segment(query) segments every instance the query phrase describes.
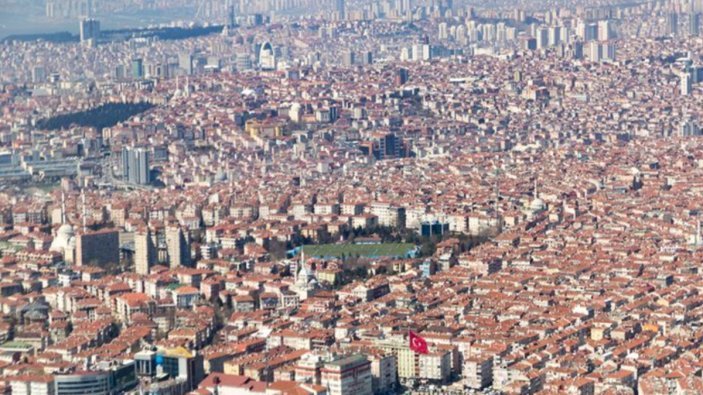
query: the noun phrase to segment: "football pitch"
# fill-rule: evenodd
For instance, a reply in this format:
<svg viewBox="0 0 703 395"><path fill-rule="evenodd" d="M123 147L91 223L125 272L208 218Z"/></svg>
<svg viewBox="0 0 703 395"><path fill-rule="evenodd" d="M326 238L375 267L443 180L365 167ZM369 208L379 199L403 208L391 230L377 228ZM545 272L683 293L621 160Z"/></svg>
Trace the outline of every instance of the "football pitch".
<svg viewBox="0 0 703 395"><path fill-rule="evenodd" d="M369 258L390 257L411 257L414 255L415 245L408 243L385 243L381 244L335 244L313 245L305 245L303 248L305 255L309 257L330 258L338 258L343 256L350 257L356 256Z"/></svg>

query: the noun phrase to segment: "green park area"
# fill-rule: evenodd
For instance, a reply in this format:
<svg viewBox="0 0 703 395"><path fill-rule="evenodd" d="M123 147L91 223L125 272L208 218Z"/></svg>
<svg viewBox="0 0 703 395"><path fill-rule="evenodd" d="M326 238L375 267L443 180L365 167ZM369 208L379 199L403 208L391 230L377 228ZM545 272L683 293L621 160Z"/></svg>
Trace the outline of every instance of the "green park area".
<svg viewBox="0 0 703 395"><path fill-rule="evenodd" d="M332 258L351 257L364 257L369 258L392 257L412 257L415 252L415 245L408 243L384 243L380 244L334 244L308 245L302 246L306 257Z"/></svg>

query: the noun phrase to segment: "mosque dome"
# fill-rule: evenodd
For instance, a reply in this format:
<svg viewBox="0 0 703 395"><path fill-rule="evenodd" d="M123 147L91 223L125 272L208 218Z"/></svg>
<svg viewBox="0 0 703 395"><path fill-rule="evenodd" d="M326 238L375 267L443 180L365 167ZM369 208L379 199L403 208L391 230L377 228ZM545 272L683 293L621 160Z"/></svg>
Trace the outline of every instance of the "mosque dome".
<svg viewBox="0 0 703 395"><path fill-rule="evenodd" d="M301 267L299 272L297 276L297 284L301 286L305 285L309 282L310 278L309 274L304 264Z"/></svg>
<svg viewBox="0 0 703 395"><path fill-rule="evenodd" d="M215 175L215 182L222 182L226 180L226 176L222 169L218 169Z"/></svg>
<svg viewBox="0 0 703 395"><path fill-rule="evenodd" d="M35 301L21 309L21 312L24 316L26 318L33 321L43 321L48 319L48 313L50 308L47 303L43 302Z"/></svg>
<svg viewBox="0 0 703 395"><path fill-rule="evenodd" d="M67 248L75 244L75 234L72 226L68 224L63 224L58 230L56 235L52 242L50 247L50 251L62 252Z"/></svg>
<svg viewBox="0 0 703 395"><path fill-rule="evenodd" d="M535 198L530 204L530 207L531 211L536 212L544 211L546 208L546 206L543 200L539 198Z"/></svg>

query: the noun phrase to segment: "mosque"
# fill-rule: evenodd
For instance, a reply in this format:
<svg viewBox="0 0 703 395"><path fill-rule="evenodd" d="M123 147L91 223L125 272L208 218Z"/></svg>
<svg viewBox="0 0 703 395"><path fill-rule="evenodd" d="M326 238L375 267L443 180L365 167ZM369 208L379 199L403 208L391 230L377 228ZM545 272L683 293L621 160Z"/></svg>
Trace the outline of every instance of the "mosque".
<svg viewBox="0 0 703 395"><path fill-rule="evenodd" d="M304 253L301 248L301 258L295 276L295 283L292 290L299 296L299 300L302 301L314 295L319 287L317 280L313 274L306 268L305 257Z"/></svg>
<svg viewBox="0 0 703 395"><path fill-rule="evenodd" d="M76 245L76 235L73 226L66 222L65 195L62 193L61 220L61 224L50 246L50 251L62 253L65 262L71 263L75 261Z"/></svg>

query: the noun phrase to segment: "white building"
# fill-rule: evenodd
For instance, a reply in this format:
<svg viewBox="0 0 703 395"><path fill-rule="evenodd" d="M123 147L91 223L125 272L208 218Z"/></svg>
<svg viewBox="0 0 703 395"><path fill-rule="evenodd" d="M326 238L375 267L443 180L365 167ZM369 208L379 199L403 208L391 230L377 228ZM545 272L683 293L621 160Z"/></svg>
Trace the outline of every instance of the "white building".
<svg viewBox="0 0 703 395"><path fill-rule="evenodd" d="M353 355L339 360L326 363L321 371L322 375L322 379L321 383L329 389L329 395L369 395L373 394L372 387L371 363L363 355Z"/></svg>

